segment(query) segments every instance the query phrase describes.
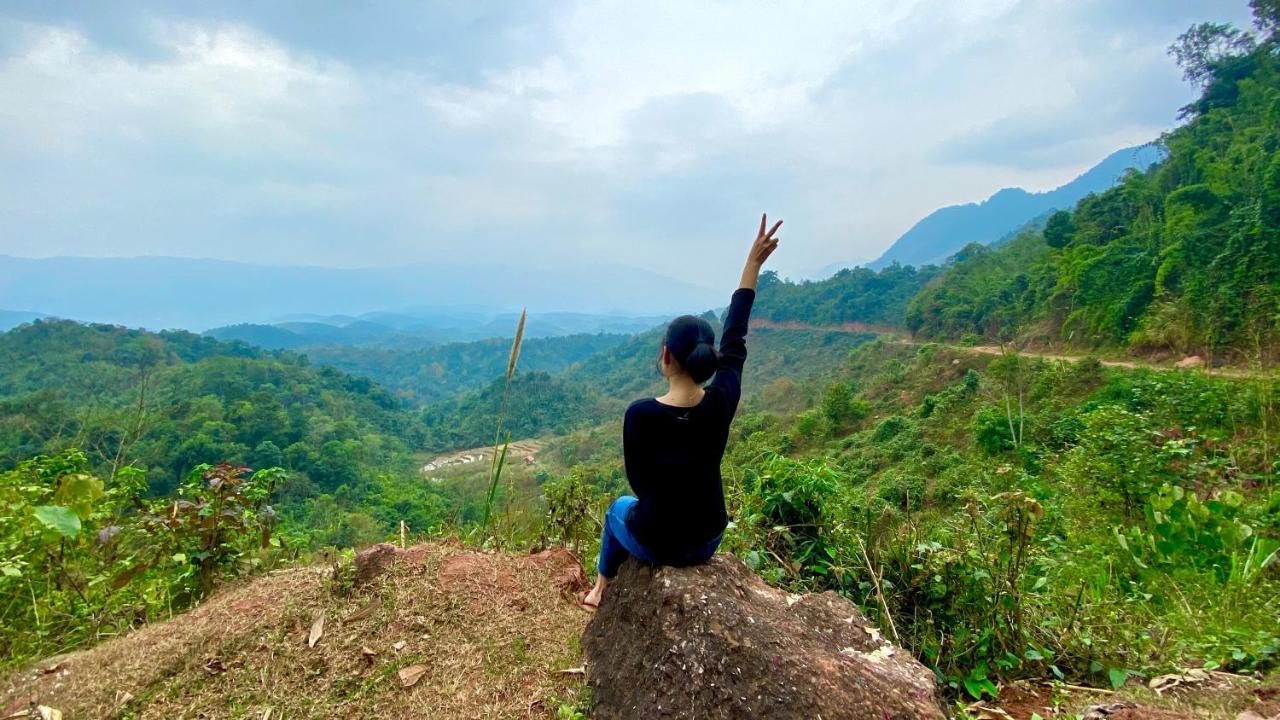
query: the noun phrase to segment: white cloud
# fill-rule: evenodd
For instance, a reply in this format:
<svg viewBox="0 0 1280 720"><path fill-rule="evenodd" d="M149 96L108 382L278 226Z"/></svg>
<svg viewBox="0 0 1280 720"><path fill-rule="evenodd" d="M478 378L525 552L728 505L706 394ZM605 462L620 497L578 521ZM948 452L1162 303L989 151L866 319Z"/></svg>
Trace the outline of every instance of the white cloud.
<svg viewBox="0 0 1280 720"><path fill-rule="evenodd" d="M406 54L413 38L396 27L396 53L369 56L377 42L345 37L336 20L329 34L347 44L326 46L322 21L299 46L247 11L239 19L156 16L140 22L141 49L101 41L92 22L22 20L0 35L0 253L217 255L233 259L344 265L386 264L437 257L535 252L548 263L611 258L691 280L726 283L760 208L788 219L779 268L794 273L844 259L872 257L921 216L943 204L978 200L1009 184L1041 190L1062 183L1120 146L1148 141L1171 124L1177 107L1191 97L1162 48L1185 26L1200 19L1245 20L1246 5L1190 1L1169 7L1058 0L948 3L871 1L791 3L577 2L553 13L499 22L502 44L487 35L488 23L452 18L448 37L433 37L429 22L420 30L433 52L416 62ZM456 61L441 72L441 47L451 48Z"/></svg>

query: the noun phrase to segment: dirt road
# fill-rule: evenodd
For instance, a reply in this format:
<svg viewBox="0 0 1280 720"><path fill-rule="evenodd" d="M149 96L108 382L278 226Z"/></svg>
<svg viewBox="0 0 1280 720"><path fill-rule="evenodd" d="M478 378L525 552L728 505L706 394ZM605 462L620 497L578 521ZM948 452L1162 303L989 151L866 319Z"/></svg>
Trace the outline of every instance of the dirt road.
<svg viewBox="0 0 1280 720"><path fill-rule="evenodd" d="M908 336L899 329L883 326L860 323L847 323L836 325L820 325L789 321L781 322L754 318L751 322L753 327L780 330L801 330L851 333L849 334L870 333L888 336L891 342L906 345L936 344L952 350L971 354L1000 355L1004 352L999 346L969 346L915 339ZM1103 366L1162 371L1195 371L1214 376L1245 378L1274 377L1277 370L1258 370L1228 366L1208 368L1199 363L1190 363L1182 368L1172 364L1162 364L1134 359L1097 359ZM1023 356L1065 362L1077 362L1090 356L1084 355L1069 355L1022 349L1018 352Z"/></svg>

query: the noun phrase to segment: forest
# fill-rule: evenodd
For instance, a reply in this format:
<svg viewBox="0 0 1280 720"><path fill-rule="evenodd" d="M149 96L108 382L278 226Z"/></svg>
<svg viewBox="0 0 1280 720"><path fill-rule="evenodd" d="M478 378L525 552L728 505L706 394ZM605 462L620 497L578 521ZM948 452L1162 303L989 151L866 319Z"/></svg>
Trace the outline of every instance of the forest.
<svg viewBox="0 0 1280 720"><path fill-rule="evenodd" d="M1272 673L1280 666L1280 84L1279 9L1258 1L1256 33L1207 22L1181 36L1171 52L1201 97L1182 110L1183 123L1160 139L1166 159L994 245L971 244L940 266L848 269L820 282L761 278L756 318L773 322L751 330L744 398L723 464L731 523L724 545L770 583L793 591L832 590L855 601L886 633L932 668L953 699L995 696L997 683L1024 677L1113 689L1190 663L1223 671ZM627 486L620 453L620 413L628 401L656 390L661 328L631 336L581 335L526 341L518 354L506 339L415 348L271 350L189 334L40 319L0 334L0 656L7 667L84 646L187 608L229 579L292 563L324 561L402 532L520 550L565 544L592 565L602 509ZM486 466L425 479L418 467L438 453L493 445L504 438L544 442L536 463L508 468L499 483ZM1203 364L1178 370L1173 362L1191 354Z"/></svg>

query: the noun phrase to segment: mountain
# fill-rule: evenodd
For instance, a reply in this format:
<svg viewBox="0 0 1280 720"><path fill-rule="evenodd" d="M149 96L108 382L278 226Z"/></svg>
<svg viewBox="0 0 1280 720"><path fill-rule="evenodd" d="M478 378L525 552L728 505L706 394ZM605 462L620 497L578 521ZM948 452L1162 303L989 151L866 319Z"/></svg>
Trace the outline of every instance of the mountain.
<svg viewBox="0 0 1280 720"><path fill-rule="evenodd" d="M303 266L269 266L208 259L164 257L103 258L61 257L35 259L0 256L0 307L22 307L60 317L141 327L198 330L236 323L269 323L290 314L350 315L436 306L482 306L490 314L527 307L547 312L570 309L576 312L621 315L669 314L704 309L722 301L721 293L637 268L603 263L549 266L498 261L480 264L448 261L380 268L341 269Z"/></svg>
<svg viewBox="0 0 1280 720"><path fill-rule="evenodd" d="M992 244L1030 222L1054 210L1071 208L1084 197L1110 188L1130 169L1144 170L1164 158L1165 151L1158 146L1149 144L1119 150L1074 180L1054 190L1041 193L1032 193L1020 188L1004 188L982 202L944 207L926 216L895 241L882 256L867 266L874 270L895 263L918 266L941 263L970 243Z"/></svg>
<svg viewBox="0 0 1280 720"><path fill-rule="evenodd" d="M31 322L45 316L38 313L20 311L0 310L0 332L6 331L25 323Z"/></svg>
<svg viewBox="0 0 1280 720"><path fill-rule="evenodd" d="M1042 229L1030 228L999 247L976 245L964 248L910 302L904 322L913 334L935 338L983 337L990 341L1019 338L1057 347L1117 349L1168 356L1198 355L1208 361L1274 368L1280 343L1280 149L1280 55L1261 47L1256 52L1234 58L1216 70L1202 100L1187 109L1188 122L1163 136L1168 158L1144 173L1130 173L1108 190L1082 198L1071 211L1053 215Z"/></svg>
<svg viewBox="0 0 1280 720"><path fill-rule="evenodd" d="M396 313L382 312L365 313L357 317L338 315L324 316L296 315L287 321L270 324L241 323L209 329L205 334L223 340L239 340L265 348L294 349L330 346L419 349L444 343L465 342L513 336L520 314L475 308L425 308ZM669 320L669 315L630 316L609 314L552 312L529 314L524 331L525 338L552 338L576 335L615 334L628 335L650 329Z"/></svg>

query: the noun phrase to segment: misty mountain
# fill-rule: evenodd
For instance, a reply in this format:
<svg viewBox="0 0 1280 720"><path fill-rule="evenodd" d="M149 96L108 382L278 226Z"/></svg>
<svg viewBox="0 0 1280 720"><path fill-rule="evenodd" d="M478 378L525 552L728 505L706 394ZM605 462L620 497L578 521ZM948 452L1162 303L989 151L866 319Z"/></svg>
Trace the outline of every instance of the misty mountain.
<svg viewBox="0 0 1280 720"><path fill-rule="evenodd" d="M0 310L0 332L6 331L25 323L31 322L45 316L38 313L18 311Z"/></svg>
<svg viewBox="0 0 1280 720"><path fill-rule="evenodd" d="M271 324L294 315L302 322L333 314L391 325L383 316L359 317L366 313L387 312L411 324L423 307L449 307L489 314L492 321L499 312L516 313L525 306L546 315L550 324L561 323L571 332L617 331L603 322L590 329L574 326L576 315L645 316L704 310L724 301L721 293L633 267L600 263L545 267L534 264L445 262L382 268L342 269L300 266L257 265L218 260L163 257L105 258L60 257L36 259L0 256L0 307L19 307L39 314L147 328L181 328L198 330L239 323Z"/></svg>
<svg viewBox="0 0 1280 720"><path fill-rule="evenodd" d="M1032 193L1020 188L1004 188L982 202L944 207L926 216L895 241L882 256L866 266L878 270L894 262L918 266L941 263L971 242L992 244L1027 224L1057 209L1069 209L1087 195L1108 189L1130 169L1145 170L1164 157L1165 151L1156 145L1142 145L1117 151L1074 180L1052 191Z"/></svg>
<svg viewBox="0 0 1280 720"><path fill-rule="evenodd" d="M221 340L240 340L253 345L273 349L299 349L329 346L400 348L405 349L420 348L443 343L512 337L518 322L519 313L487 311L479 308L431 308L398 313L378 312L358 316L297 316L287 321L271 324L242 323L209 329L205 334ZM628 335L650 329L668 320L668 315L634 316L563 312L529 313L524 334L529 338L563 337L573 335L617 334Z"/></svg>

